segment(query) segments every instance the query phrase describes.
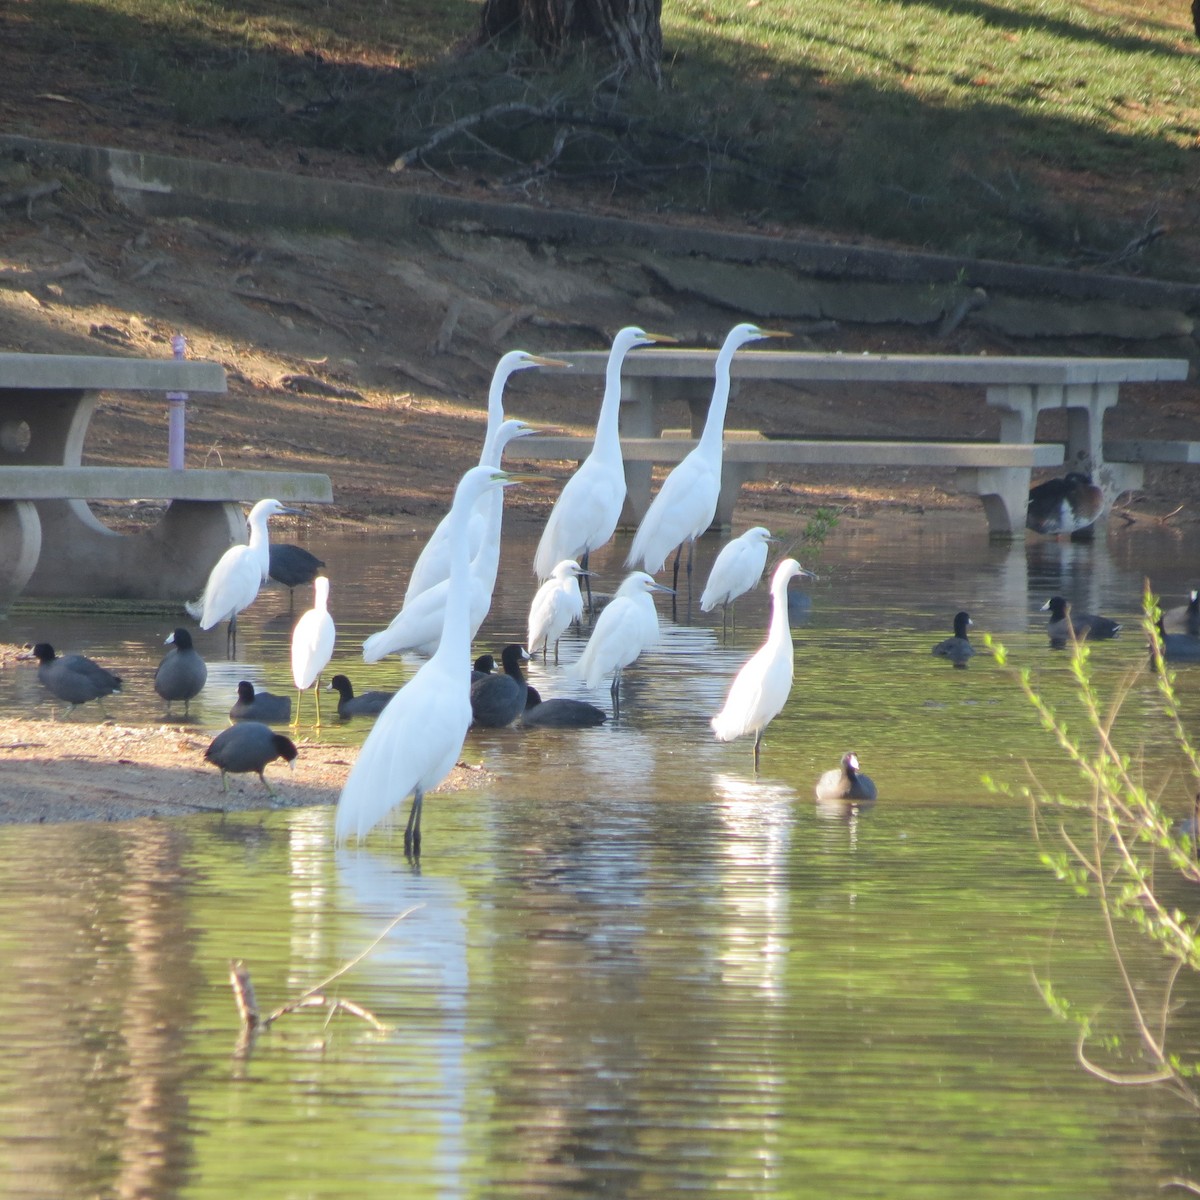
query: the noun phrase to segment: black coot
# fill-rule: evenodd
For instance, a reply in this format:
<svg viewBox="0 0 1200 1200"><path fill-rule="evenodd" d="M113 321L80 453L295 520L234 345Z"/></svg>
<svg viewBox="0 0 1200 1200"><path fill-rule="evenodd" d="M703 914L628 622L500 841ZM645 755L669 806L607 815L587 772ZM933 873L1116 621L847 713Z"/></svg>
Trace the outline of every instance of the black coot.
<svg viewBox="0 0 1200 1200"><path fill-rule="evenodd" d="M205 752L205 760L220 768L223 791L228 791L226 773L256 773L272 797L276 794L264 777L265 766L279 757L290 763L297 757L297 748L290 739L274 732L266 725L257 721L244 721L222 731L213 740Z"/></svg>

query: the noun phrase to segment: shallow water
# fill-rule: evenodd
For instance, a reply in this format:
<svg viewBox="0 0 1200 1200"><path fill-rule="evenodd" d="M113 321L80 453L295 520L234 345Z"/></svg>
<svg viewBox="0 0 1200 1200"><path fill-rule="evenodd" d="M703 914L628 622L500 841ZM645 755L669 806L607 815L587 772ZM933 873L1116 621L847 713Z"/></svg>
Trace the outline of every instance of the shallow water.
<svg viewBox="0 0 1200 1200"><path fill-rule="evenodd" d="M710 616L664 623L664 644L628 673L620 723L582 731L486 731L471 734L463 755L492 769L495 786L428 800L421 863L408 863L395 837L335 851L328 809L108 825L0 826L4 1053L0 1058L0 1194L15 1196L380 1196L746 1195L1151 1197L1165 1176L1200 1171L1200 1132L1191 1113L1158 1090L1115 1089L1084 1074L1074 1060L1074 1029L1053 1020L1033 990L1035 972L1084 1006L1121 1010L1093 904L1062 887L1039 863L1027 807L989 792L982 774L1021 785L1028 765L1055 788L1076 786L1004 672L982 653L962 672L929 656L959 606L1001 641L1065 705L1068 660L1048 647L1038 606L1053 592L1128 622L1123 639L1093 649L1101 680L1115 684L1144 654L1135 622L1144 575L1174 603L1197 581L1186 573L1193 550L1166 531L1125 532L1097 545L990 546L979 523L940 516L841 526L819 556L796 636L796 683L790 705L769 730L757 780L748 743L716 744L705 724L766 624L766 594L744 597L728 642ZM331 573L341 666L359 688L400 686L420 660L363 666L356 646L394 614L414 548L409 539L313 538ZM127 692L108 707L124 723L162 719L149 680L174 619L23 611L3 626L6 641L46 640L92 654L126 675ZM239 662L222 663L223 632L197 638L211 669L196 721L219 729L238 678L288 691L286 593L271 591L243 617ZM228 960L244 959L265 1011L296 997L368 948L395 915L414 910L330 990L372 1011L386 1031L346 1014L292 1013L239 1056ZM513 537L480 651L522 639L533 545ZM880 787L880 803L858 814L817 808L812 782L851 748ZM1122 720L1156 780L1175 765L1146 681L1136 684ZM0 713L50 714L32 668L0 677ZM562 672L584 642L564 638L561 664L531 669L542 695L587 695ZM322 738L357 743L369 725L326 724ZM1196 715L1190 667L1180 670L1186 718ZM598 565L603 588L619 577L617 552ZM1183 1044L1194 1044L1194 1016L1174 1017ZM702 546L695 593L718 547Z"/></svg>

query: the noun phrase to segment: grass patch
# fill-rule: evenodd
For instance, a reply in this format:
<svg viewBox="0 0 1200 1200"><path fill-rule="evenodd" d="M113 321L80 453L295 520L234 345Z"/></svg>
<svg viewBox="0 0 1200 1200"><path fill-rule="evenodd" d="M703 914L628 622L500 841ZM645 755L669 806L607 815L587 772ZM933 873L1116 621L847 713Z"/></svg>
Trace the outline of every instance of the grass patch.
<svg viewBox="0 0 1200 1200"><path fill-rule="evenodd" d="M959 254L1103 266L1165 210L1200 202L1200 47L1179 0L1149 0L1133 9L1108 0L879 0L849 4L823 0L689 0L664 6L664 88L616 78L587 51L551 64L525 47L472 48L480 7L476 0L240 0L236 4L199 0L40 0L23 11L39 51L97 64L96 86L137 95L187 125L236 130L297 145L333 147L388 162L462 117L508 105L504 114L472 124L422 155L421 164L452 179L460 174L518 196L565 183L644 208L822 227L838 235L869 235ZM1168 237L1135 259L1137 270L1195 278L1198 264ZM116 73L98 74L115 57Z"/></svg>

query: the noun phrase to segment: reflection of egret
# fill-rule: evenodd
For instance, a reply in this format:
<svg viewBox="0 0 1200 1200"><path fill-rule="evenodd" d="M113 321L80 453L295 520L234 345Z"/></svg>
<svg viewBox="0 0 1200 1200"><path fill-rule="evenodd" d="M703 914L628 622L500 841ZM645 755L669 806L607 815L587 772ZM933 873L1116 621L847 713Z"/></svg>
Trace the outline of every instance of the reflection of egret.
<svg viewBox="0 0 1200 1200"><path fill-rule="evenodd" d="M412 650L431 655L437 648L441 638L449 589L449 580L444 579L405 604L387 628L368 637L363 646L363 660L371 664L389 654ZM489 612L499 561L503 501L500 495L490 499L487 530L479 550L469 561L467 577L469 586L463 587L469 602L470 638L475 636ZM475 470L496 471L508 442L535 431L521 421L511 420L503 422L496 439L495 463ZM470 519L473 508L468 506L463 527L463 546L467 548Z"/></svg>
<svg viewBox="0 0 1200 1200"><path fill-rule="evenodd" d="M78 705L95 700L104 713L103 698L122 689L122 679L85 656L76 654L58 656L49 643L39 642L28 652L17 656L22 659L36 658L39 662L38 679L53 695L67 704L66 716Z"/></svg>
<svg viewBox="0 0 1200 1200"><path fill-rule="evenodd" d="M236 621L238 614L253 603L264 580L268 577L270 565L268 522L270 516L299 513L274 499L264 499L254 504L248 516L249 544L230 546L212 568L203 594L199 600L185 605L189 614L198 621L202 629L209 630L223 620L228 620L227 651L231 658L236 651Z"/></svg>
<svg viewBox="0 0 1200 1200"><path fill-rule="evenodd" d="M601 612L584 652L569 671L584 680L587 687L596 689L607 675L612 674L611 692L615 717L619 715L619 689L622 670L638 658L643 650L656 644L659 639L658 616L650 593L655 591L670 592L665 586L657 584L649 574L635 570L624 580L613 599Z"/></svg>
<svg viewBox="0 0 1200 1200"><path fill-rule="evenodd" d="M873 779L861 772L857 755L851 752L844 755L838 768L832 769L821 775L816 784L815 791L817 799L824 802L833 801L873 801L877 799L877 789Z"/></svg>
<svg viewBox="0 0 1200 1200"><path fill-rule="evenodd" d="M794 662L787 606L787 589L790 579L807 573L794 558L782 560L774 572L771 585L772 613L766 642L744 665L734 680L723 708L710 722L718 740L725 742L750 734L754 735L754 770L758 771L763 730L782 709L789 696L793 680Z"/></svg>
<svg viewBox="0 0 1200 1200"><path fill-rule="evenodd" d="M471 682L470 697L473 724L491 728L503 728L513 723L525 710L528 690L528 686L522 671L522 660L528 658L524 649L515 643L504 646L501 656L504 673L487 673Z"/></svg>
<svg viewBox="0 0 1200 1200"><path fill-rule="evenodd" d="M357 715L378 715L393 696L395 692L371 691L356 695L352 683L345 674L336 674L331 680L326 690L336 691L339 695L338 706L338 714L342 717L349 717Z"/></svg>
<svg viewBox="0 0 1200 1200"><path fill-rule="evenodd" d="M343 841L352 834L361 840L409 793L414 797L405 833L405 852L420 853L420 821L424 794L445 779L457 760L471 722L470 683L470 564L466 539L471 511L477 499L491 489L515 480L487 466L471 468L460 481L455 493L449 537L452 553L443 628L436 652L395 696L380 715L364 743L339 798L335 823L336 840Z"/></svg>
<svg viewBox="0 0 1200 1200"><path fill-rule="evenodd" d="M565 362L516 350L502 356L495 367L489 390L486 431L478 465L498 467L501 461L499 454L502 448L497 442L504 421L503 400L506 383L515 372L539 366L566 367ZM407 606L414 598L448 577L450 553L446 537L449 525L448 512L430 536L413 567L403 601ZM479 551L488 532L490 506L500 498L489 494L477 504L469 528L469 552L472 559Z"/></svg>
<svg viewBox="0 0 1200 1200"><path fill-rule="evenodd" d="M291 711L291 697L278 695L265 691L256 691L251 681L241 680L237 685L237 700L229 711L229 716L232 721L256 721L264 723L273 723L290 720Z"/></svg>
<svg viewBox="0 0 1200 1200"><path fill-rule="evenodd" d="M636 327L625 327L614 337L606 367L605 388L591 452L566 483L548 519L535 554L535 571L539 580L546 580L561 560L581 558L586 569L590 550L602 547L611 539L619 521L626 494L626 483L619 434L619 417L622 363L629 350L640 345L675 341L667 336L648 333Z"/></svg>
<svg viewBox="0 0 1200 1200"><path fill-rule="evenodd" d="M726 337L715 363L715 385L703 432L696 447L670 472L640 523L626 562L627 567L641 565L651 574L659 573L672 550L676 550L672 584L678 585L679 558L684 542L688 545L687 573L691 576L693 543L710 527L715 514L720 492L723 452L723 432L730 387L730 372L733 355L740 346L755 340L790 336L784 332L768 330L746 323L734 327Z"/></svg>
<svg viewBox="0 0 1200 1200"><path fill-rule="evenodd" d="M243 721L224 730L215 737L204 754L205 759L221 770L222 791L228 791L227 773L256 773L272 797L276 794L264 775L265 767L277 758L282 758L291 764L298 754L294 743L284 735L274 733L267 725L254 721Z"/></svg>
<svg viewBox="0 0 1200 1200"><path fill-rule="evenodd" d="M165 639L165 643L173 648L161 660L155 674L154 687L159 696L166 701L168 715L173 702L181 700L185 703L185 717L188 713L190 702L203 688L207 679L207 665L194 647L190 633L186 629L178 628Z"/></svg>
<svg viewBox="0 0 1200 1200"><path fill-rule="evenodd" d="M558 663L558 641L572 622L582 620L583 602L578 580L586 572L574 559L565 559L557 564L534 596L529 612L526 645L530 655L535 655L540 647L545 662L551 640L555 646L555 662Z"/></svg>
<svg viewBox="0 0 1200 1200"><path fill-rule="evenodd" d="M291 661L293 680L298 690L295 723L299 724L302 692L314 688L317 725L320 726L319 682L321 673L331 659L336 637L334 621L328 610L329 578L319 575L314 581L314 607L303 614L293 630L291 646Z"/></svg>
<svg viewBox="0 0 1200 1200"><path fill-rule="evenodd" d="M723 631L729 614L736 599L757 585L765 568L768 543L776 540L765 527L757 526L746 531L723 547L713 564L700 603L701 612L709 612L719 604L722 608Z"/></svg>
<svg viewBox="0 0 1200 1200"><path fill-rule="evenodd" d="M947 659L957 668L966 668L968 659L974 655L975 651L969 640L967 630L973 623L967 611L960 611L954 616L953 627L954 631L953 636L944 639L933 646L931 654Z"/></svg>

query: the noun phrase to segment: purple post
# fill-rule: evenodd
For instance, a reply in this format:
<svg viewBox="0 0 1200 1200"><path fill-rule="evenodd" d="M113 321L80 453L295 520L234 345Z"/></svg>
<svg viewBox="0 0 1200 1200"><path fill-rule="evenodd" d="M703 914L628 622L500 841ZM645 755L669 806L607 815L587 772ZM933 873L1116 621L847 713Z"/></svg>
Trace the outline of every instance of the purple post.
<svg viewBox="0 0 1200 1200"><path fill-rule="evenodd" d="M185 430L185 412L188 393L182 392L168 392L168 467L175 470L184 470ZM173 356L177 360L183 360L186 356L186 340L182 334L175 334L172 339Z"/></svg>

